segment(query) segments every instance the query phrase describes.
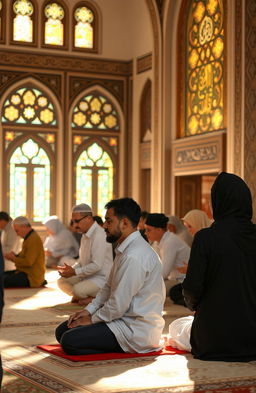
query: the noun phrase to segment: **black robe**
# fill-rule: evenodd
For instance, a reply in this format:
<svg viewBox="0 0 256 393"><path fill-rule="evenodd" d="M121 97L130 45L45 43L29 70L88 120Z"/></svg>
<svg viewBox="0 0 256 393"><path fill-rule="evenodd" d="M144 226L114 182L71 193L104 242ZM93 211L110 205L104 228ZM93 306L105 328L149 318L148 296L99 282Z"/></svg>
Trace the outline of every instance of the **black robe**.
<svg viewBox="0 0 256 393"><path fill-rule="evenodd" d="M213 215L215 221L210 228L203 229L196 234L192 246L187 274L183 284L183 292L186 303L190 309L196 311L191 331L191 344L194 357L205 360L242 361L256 360L256 226L251 222L252 212L252 203L250 191L242 179L234 175L223 172L217 178L213 186L211 195L212 199Z"/></svg>

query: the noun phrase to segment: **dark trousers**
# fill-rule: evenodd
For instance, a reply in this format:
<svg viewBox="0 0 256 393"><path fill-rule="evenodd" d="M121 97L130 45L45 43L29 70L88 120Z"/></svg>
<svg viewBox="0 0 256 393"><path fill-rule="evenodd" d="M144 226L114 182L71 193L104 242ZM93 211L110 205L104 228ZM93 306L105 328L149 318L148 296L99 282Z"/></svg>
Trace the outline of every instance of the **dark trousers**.
<svg viewBox="0 0 256 393"><path fill-rule="evenodd" d="M73 355L79 355L94 354L116 352L120 353L124 352L118 343L115 336L105 323L98 323L90 325L82 326L75 327L70 329L67 326L67 320L57 327L55 332L57 340L61 345L63 350L68 354Z"/></svg>
<svg viewBox="0 0 256 393"><path fill-rule="evenodd" d="M14 287L30 287L30 284L26 273L18 271L19 270L14 270L12 271L8 271L4 272L3 281L4 279L4 286L5 288Z"/></svg>

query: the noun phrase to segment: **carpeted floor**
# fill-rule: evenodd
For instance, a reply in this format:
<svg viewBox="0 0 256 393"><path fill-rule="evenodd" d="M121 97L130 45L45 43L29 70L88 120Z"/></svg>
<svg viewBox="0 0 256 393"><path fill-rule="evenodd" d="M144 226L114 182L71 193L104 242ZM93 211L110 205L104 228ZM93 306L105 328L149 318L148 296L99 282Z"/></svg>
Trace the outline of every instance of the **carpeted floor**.
<svg viewBox="0 0 256 393"><path fill-rule="evenodd" d="M56 326L73 312L77 311L81 307L69 303L69 297L61 293L56 287L57 271L47 272L48 285L44 288L38 289L9 289L5 291L5 300L6 304L1 331L1 350L4 368L4 373L2 393L74 392L101 393L185 393L189 392L212 393L256 393L256 362L246 363L204 362L193 359L191 355L178 355L102 361L92 362L74 362L48 354L37 349L36 344L55 344L54 330ZM167 333L170 321L180 316L188 315L189 311L183 307L174 305L167 299L165 310L166 325L164 333Z"/></svg>

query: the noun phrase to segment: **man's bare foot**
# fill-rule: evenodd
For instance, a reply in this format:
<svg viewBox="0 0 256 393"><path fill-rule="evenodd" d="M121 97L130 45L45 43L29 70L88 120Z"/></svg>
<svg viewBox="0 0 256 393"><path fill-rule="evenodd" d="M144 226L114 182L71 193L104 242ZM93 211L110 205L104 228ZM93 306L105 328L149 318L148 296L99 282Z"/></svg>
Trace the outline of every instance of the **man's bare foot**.
<svg viewBox="0 0 256 393"><path fill-rule="evenodd" d="M81 305L88 305L94 298L95 297L90 297L90 296L88 297L83 299L79 299L78 304Z"/></svg>
<svg viewBox="0 0 256 393"><path fill-rule="evenodd" d="M78 298L74 296L71 298L71 303L79 303L79 298Z"/></svg>

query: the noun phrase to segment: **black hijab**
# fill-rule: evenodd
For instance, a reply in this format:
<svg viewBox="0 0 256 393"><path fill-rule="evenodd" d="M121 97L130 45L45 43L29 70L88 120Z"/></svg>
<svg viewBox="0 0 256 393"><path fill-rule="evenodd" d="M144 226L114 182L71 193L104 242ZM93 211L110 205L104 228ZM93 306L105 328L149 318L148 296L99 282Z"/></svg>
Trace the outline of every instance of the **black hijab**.
<svg viewBox="0 0 256 393"><path fill-rule="evenodd" d="M217 177L211 189L211 197L213 213L213 216L216 223L220 222L229 221L232 229L234 239L245 254L256 253L256 226L251 222L252 216L252 199L250 190L244 181L239 177L233 174L222 172Z"/></svg>

